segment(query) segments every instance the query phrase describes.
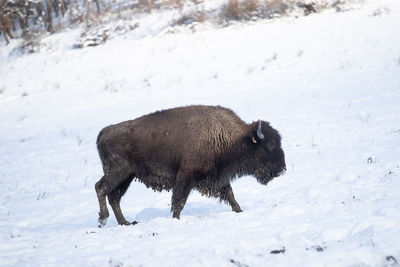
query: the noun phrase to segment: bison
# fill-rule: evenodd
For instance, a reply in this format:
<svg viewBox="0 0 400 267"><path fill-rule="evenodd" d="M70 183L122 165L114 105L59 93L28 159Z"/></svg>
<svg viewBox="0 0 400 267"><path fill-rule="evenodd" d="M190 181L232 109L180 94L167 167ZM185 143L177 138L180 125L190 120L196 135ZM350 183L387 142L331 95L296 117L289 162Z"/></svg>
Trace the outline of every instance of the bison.
<svg viewBox="0 0 400 267"><path fill-rule="evenodd" d="M238 212L242 211L234 196L230 183L233 179L246 175L253 175L259 183L266 185L270 180L284 173L286 169L284 153L281 147L281 135L265 121L256 121L248 125L236 115L232 110L218 106L204 106L199 105L182 107L159 111L131 120L106 127L100 131L97 141L97 146L105 175L96 183L95 187L100 207L98 224L100 228L105 225L109 214L106 204L106 195L119 224L126 225L132 224L123 217L120 206L120 200L127 190L133 179L138 180L155 191L172 190L172 201L171 210L174 218L180 218L180 214L192 189L196 189L204 195L217 198L231 205L233 211Z"/></svg>

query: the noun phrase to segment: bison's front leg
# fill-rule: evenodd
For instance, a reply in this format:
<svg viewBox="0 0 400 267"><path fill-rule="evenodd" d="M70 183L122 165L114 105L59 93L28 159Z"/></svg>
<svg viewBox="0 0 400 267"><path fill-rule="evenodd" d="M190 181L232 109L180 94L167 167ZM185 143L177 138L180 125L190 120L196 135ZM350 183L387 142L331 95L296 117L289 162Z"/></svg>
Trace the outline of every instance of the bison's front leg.
<svg viewBox="0 0 400 267"><path fill-rule="evenodd" d="M191 179L181 173L178 173L177 177L177 181L173 189L172 199L171 212L173 212L173 218L181 219L180 218L180 214L186 202L192 188L191 181Z"/></svg>
<svg viewBox="0 0 400 267"><path fill-rule="evenodd" d="M227 185L221 188L219 198L220 196L221 201L223 201L228 202L231 206L233 211L238 212L242 212L242 210L239 205L234 196L232 188L230 184Z"/></svg>

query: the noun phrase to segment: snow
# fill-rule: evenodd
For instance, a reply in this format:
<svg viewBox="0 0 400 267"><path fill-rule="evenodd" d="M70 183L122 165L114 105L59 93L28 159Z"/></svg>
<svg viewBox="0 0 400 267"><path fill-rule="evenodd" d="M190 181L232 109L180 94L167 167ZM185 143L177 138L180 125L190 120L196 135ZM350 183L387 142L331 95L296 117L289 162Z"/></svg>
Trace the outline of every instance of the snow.
<svg viewBox="0 0 400 267"><path fill-rule="evenodd" d="M207 24L199 25L196 30L186 27L170 29L164 27L167 17L154 11L137 29L115 37L102 45L83 49L73 49L82 29L71 30L47 36L42 42L44 48L39 53L23 55L12 51L18 44L18 40L0 49L0 266L308 266L398 266L400 259L400 163L399 159L400 135L400 3L396 0L369 1L352 6L345 12L330 10L300 18L293 17L237 24L222 28ZM133 226L118 226L112 213L105 228L97 229L98 205L93 185L103 175L95 144L97 133L105 126L162 109L191 104L209 104L230 107L247 122L263 119L269 121L282 134L288 172L264 187L252 177L243 177L232 184L235 195L244 212L239 214L232 212L230 207L192 192L179 220L173 219L169 213L171 192L156 193L139 183L133 183L122 200L121 207L128 220L140 222Z"/></svg>

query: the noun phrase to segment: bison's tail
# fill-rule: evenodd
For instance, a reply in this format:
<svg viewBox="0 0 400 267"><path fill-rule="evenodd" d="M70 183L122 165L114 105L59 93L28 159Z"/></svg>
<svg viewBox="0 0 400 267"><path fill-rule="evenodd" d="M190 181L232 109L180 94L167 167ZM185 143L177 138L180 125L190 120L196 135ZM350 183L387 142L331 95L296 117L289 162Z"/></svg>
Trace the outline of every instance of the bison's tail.
<svg viewBox="0 0 400 267"><path fill-rule="evenodd" d="M101 138L104 132L104 128L103 131L102 129L98 135L96 143L97 148L99 155L104 167L104 166L109 160L109 154L107 146L104 141L105 140L101 140Z"/></svg>
<svg viewBox="0 0 400 267"><path fill-rule="evenodd" d="M97 139L96 144L99 144L99 141L101 137L103 134L103 130L101 130L98 135Z"/></svg>

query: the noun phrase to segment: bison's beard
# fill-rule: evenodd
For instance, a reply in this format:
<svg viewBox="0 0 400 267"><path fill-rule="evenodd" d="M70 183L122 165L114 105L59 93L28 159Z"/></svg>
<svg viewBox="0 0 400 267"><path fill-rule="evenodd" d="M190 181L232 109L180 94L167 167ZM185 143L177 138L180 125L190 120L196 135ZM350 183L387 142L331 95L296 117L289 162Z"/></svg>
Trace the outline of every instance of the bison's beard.
<svg viewBox="0 0 400 267"><path fill-rule="evenodd" d="M254 175L259 183L266 185L274 178L270 170L262 168L263 169L256 169L254 173Z"/></svg>

